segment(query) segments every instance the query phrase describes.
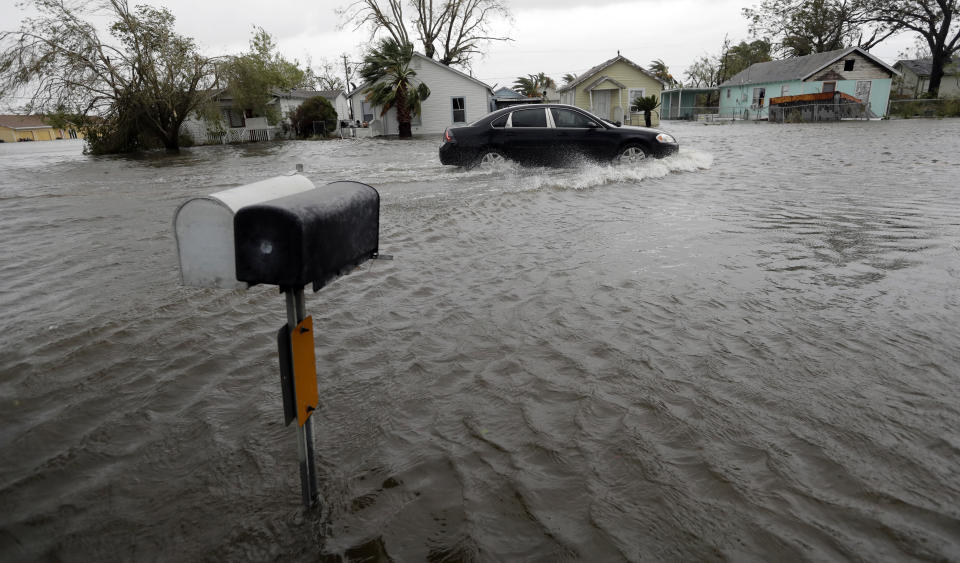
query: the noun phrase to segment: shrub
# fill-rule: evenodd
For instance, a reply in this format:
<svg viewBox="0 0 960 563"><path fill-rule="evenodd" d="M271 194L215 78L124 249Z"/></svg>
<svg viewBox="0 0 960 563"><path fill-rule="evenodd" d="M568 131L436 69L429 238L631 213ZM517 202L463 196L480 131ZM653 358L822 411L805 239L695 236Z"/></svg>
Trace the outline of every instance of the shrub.
<svg viewBox="0 0 960 563"><path fill-rule="evenodd" d="M291 125L297 137L302 139L317 135L325 136L336 130L338 124L336 111L328 100L320 95L306 100L297 108L289 114Z"/></svg>

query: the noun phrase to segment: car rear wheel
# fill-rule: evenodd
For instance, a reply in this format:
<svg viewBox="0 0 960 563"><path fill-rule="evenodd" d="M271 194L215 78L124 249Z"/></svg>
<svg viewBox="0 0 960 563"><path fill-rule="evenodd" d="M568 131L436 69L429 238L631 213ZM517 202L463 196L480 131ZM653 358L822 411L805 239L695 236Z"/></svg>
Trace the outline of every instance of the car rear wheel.
<svg viewBox="0 0 960 563"><path fill-rule="evenodd" d="M629 145L621 149L615 161L619 164L635 164L644 161L647 157L647 153L644 147L640 145Z"/></svg>
<svg viewBox="0 0 960 563"><path fill-rule="evenodd" d="M489 149L481 152L476 159L474 163L474 167L483 168L487 168L499 166L508 161L507 158L500 151L493 149Z"/></svg>

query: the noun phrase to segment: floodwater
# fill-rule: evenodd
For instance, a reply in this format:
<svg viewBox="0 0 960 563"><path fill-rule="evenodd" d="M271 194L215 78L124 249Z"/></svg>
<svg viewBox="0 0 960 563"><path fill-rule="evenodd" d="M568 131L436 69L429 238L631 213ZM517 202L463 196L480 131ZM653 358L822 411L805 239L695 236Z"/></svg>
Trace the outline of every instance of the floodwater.
<svg viewBox="0 0 960 563"><path fill-rule="evenodd" d="M2 561L775 561L960 561L960 119L792 125L748 124L717 126L666 123L683 145L680 155L630 168L589 165L561 170L516 168L470 172L438 165L438 139L333 141L194 148L173 157L84 157L78 141L0 145L0 553ZM284 301L275 288L257 287L245 292L180 288L171 220L185 199L290 171L300 162L315 184L344 179L368 182L382 192L380 248L396 260L371 262L306 299L315 322L321 408L313 417L323 508L306 514L301 507L294 426L284 427L274 333L286 322Z"/></svg>

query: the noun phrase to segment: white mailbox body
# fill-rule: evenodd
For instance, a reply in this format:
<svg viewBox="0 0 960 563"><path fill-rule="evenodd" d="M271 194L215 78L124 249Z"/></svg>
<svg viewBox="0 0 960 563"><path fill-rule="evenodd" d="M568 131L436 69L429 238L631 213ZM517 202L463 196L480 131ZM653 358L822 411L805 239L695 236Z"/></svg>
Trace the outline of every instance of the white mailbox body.
<svg viewBox="0 0 960 563"><path fill-rule="evenodd" d="M186 286L208 288L245 289L249 284L237 280L234 238L234 214L243 207L313 189L315 185L307 178L298 174L277 177L218 192L207 196L190 199L178 207L174 219L174 228L180 265L181 283Z"/></svg>

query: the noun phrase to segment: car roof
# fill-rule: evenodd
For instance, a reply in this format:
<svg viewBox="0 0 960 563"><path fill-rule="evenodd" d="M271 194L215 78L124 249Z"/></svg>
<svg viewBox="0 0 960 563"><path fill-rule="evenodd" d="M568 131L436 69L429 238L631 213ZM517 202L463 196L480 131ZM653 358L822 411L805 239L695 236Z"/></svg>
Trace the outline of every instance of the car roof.
<svg viewBox="0 0 960 563"><path fill-rule="evenodd" d="M582 112L589 113L588 111L573 105L553 103L539 103L535 104L519 104L502 108L488 114L479 120L493 119L510 112L521 109L542 109L551 108L574 109Z"/></svg>

